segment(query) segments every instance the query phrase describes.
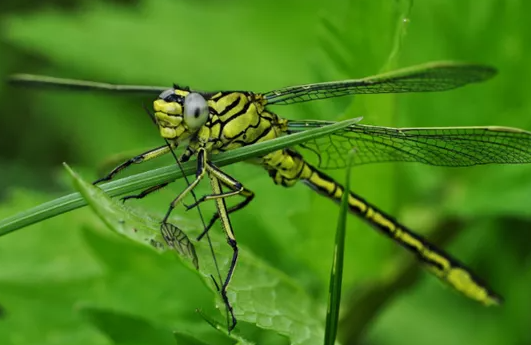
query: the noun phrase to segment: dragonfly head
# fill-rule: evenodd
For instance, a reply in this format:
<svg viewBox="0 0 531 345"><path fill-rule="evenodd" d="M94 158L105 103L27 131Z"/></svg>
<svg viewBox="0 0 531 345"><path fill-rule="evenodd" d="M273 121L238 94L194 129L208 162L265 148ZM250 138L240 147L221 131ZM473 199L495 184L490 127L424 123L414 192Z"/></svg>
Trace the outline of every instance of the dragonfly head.
<svg viewBox="0 0 531 345"><path fill-rule="evenodd" d="M155 118L162 137L177 143L188 139L202 127L206 123L209 118L209 109L207 101L201 94L177 87L175 87L165 91L160 94L158 99L154 101Z"/></svg>

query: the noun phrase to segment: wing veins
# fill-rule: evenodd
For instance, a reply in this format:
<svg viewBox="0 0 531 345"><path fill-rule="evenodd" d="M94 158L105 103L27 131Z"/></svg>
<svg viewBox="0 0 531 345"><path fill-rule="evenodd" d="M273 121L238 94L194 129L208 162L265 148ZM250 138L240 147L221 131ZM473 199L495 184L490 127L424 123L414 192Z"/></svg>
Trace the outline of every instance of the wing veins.
<svg viewBox="0 0 531 345"><path fill-rule="evenodd" d="M268 104L283 105L357 94L372 94L418 92L431 92L448 90L466 85L466 84L485 81L495 75L496 70L491 67L482 65L452 62L436 62L415 66L383 74L358 79L293 86L270 91L263 94Z"/></svg>
<svg viewBox="0 0 531 345"><path fill-rule="evenodd" d="M307 142L303 148L311 150L319 156L321 168L340 168L346 166L343 156L354 146L359 153L353 165L381 162L403 161L424 163L428 165L458 167L498 163L519 163L531 161L531 151L526 149L524 143L518 143L519 138L527 142L531 141L531 133L523 131L515 131L511 128L471 127L423 128L395 128L360 125L354 125L350 131L345 130L320 139Z"/></svg>

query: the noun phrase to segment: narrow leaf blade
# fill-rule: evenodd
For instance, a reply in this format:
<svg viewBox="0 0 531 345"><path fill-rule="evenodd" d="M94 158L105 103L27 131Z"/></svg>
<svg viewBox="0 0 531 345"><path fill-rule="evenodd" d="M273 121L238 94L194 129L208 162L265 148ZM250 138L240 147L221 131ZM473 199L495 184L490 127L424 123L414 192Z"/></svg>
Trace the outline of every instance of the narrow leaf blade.
<svg viewBox="0 0 531 345"><path fill-rule="evenodd" d="M335 243L333 261L330 279L329 296L326 320L325 337L324 345L333 345L335 342L339 321L339 317L341 297L341 289L343 273L344 250L345 244L346 222L349 204L348 204L350 185L350 168L352 164L347 165L344 193L341 200L337 226ZM351 163L355 153L352 150L348 157L349 163Z"/></svg>

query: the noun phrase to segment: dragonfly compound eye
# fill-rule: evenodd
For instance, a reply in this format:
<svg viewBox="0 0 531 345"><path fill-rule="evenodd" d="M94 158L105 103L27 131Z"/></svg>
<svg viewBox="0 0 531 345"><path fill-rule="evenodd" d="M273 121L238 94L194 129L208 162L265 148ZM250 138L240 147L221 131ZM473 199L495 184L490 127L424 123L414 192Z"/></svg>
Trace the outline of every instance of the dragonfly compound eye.
<svg viewBox="0 0 531 345"><path fill-rule="evenodd" d="M184 104L184 120L187 126L191 129L197 129L204 125L208 119L209 115L209 110L208 105L206 101L203 96L197 93L190 93L185 97Z"/></svg>
<svg viewBox="0 0 531 345"><path fill-rule="evenodd" d="M164 91L159 95L159 99L163 99L164 100L170 96L170 95L174 94L174 89L168 89Z"/></svg>

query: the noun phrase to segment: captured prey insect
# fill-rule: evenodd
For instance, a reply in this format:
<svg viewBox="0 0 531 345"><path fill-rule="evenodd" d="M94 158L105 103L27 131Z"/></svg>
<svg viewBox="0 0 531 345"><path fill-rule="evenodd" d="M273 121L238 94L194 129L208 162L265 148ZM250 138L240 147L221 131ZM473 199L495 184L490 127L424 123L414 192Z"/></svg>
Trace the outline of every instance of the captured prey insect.
<svg viewBox="0 0 531 345"><path fill-rule="evenodd" d="M171 152L182 143L187 143L179 161L184 162L197 157L196 179L173 200L163 220L165 225L171 212L205 175L210 178L213 193L202 197L188 209L208 200L215 200L218 210L199 237L203 237L216 221L220 219L233 253L230 268L219 290L232 315L232 310L226 294L238 257L238 247L228 214L243 208L253 200L254 193L237 180L217 168L209 159L210 155L333 123L329 121L295 121L284 119L270 110L269 106L291 104L355 94L372 94L443 91L486 80L495 75L495 69L481 65L451 62L435 62L366 78L288 87L264 93L241 91L202 92L175 85L171 89L149 86L127 86L27 75L16 75L11 80L16 83L61 87L72 89L143 93L160 93L153 104L154 118L162 136L168 143L132 158L117 167L97 182L108 181L128 166L146 161ZM328 136L307 141L300 147L318 154L318 168L308 163L296 148L287 148L254 158L251 163L262 165L276 184L289 187L300 181L325 197L338 203L347 192L350 212L363 219L370 225L412 253L435 275L466 296L487 305L494 305L501 302L501 297L475 276L472 271L448 254L398 222L394 218L352 191L346 191L342 185L318 169L345 168L348 151L355 149L353 164L399 161L416 162L437 166L460 167L493 163L506 164L531 162L531 133L520 129L504 127L395 128L355 124ZM241 195L243 200L228 209L225 204L225 198ZM132 197L141 198L167 184L152 187ZM232 328L236 321L233 315Z"/></svg>

